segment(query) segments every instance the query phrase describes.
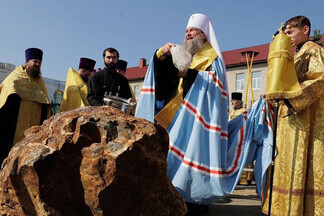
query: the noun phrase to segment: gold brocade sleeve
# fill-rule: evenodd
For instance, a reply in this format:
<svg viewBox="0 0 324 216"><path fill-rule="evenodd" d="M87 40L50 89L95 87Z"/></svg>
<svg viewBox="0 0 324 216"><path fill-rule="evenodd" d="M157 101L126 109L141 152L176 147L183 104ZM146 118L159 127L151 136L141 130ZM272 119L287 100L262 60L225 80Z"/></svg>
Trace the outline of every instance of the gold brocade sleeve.
<svg viewBox="0 0 324 216"><path fill-rule="evenodd" d="M165 57L163 54L163 46L157 50L156 54L159 60L163 60Z"/></svg>
<svg viewBox="0 0 324 216"><path fill-rule="evenodd" d="M302 94L289 100L295 111L298 112L304 110L321 97L324 92L324 49L313 42L306 42L300 51L296 54L295 59L296 70L299 78L302 89Z"/></svg>

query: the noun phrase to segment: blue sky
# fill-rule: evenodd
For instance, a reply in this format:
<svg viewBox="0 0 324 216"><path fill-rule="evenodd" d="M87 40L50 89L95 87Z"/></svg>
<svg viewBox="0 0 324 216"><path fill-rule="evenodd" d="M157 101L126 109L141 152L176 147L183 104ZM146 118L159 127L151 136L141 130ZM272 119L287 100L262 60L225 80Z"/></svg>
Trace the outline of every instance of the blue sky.
<svg viewBox="0 0 324 216"><path fill-rule="evenodd" d="M138 66L140 58L145 58L149 61L155 50L167 42L182 43L188 19L192 13L203 13L211 18L221 50L225 51L268 43L272 41L271 36L277 30L281 23L296 15L304 15L311 19L313 29L320 29L324 34L324 0L318 0L234 0L112 0L57 0L53 1L47 0L0 0L0 61L17 65L24 64L24 49L31 47L38 47L44 51L42 70L43 76L61 80L65 80L69 66L78 69L79 57L88 57L97 61L96 67L103 67L102 52L106 47L115 47L120 53L120 58L128 61L128 67Z"/></svg>

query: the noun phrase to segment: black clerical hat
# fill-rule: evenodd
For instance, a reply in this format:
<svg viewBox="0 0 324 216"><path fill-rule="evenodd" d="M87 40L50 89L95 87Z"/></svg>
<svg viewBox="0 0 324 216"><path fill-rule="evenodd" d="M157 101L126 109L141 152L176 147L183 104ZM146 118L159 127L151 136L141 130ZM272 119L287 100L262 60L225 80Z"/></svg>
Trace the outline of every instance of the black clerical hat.
<svg viewBox="0 0 324 216"><path fill-rule="evenodd" d="M83 58L85 57L81 58L80 57L79 69L83 69L93 71L94 67L95 67L96 61L88 58Z"/></svg>
<svg viewBox="0 0 324 216"><path fill-rule="evenodd" d="M25 50L25 54L26 62L27 62L32 59L37 59L41 61L42 61L43 53L44 52L40 49L36 48L29 48Z"/></svg>
<svg viewBox="0 0 324 216"><path fill-rule="evenodd" d="M238 92L232 92L231 96L232 100L242 100L242 93Z"/></svg>
<svg viewBox="0 0 324 216"><path fill-rule="evenodd" d="M127 62L123 60L118 60L117 64L116 65L116 69L120 69L125 71L126 73L127 63Z"/></svg>

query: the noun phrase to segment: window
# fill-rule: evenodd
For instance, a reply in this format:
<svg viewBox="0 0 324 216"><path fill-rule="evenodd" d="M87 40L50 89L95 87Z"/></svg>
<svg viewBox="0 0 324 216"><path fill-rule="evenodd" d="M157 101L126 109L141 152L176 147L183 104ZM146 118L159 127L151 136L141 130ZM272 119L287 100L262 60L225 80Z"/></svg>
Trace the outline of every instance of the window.
<svg viewBox="0 0 324 216"><path fill-rule="evenodd" d="M261 72L259 71L255 71L257 72L252 72L252 84L253 90L260 90L261 88Z"/></svg>
<svg viewBox="0 0 324 216"><path fill-rule="evenodd" d="M236 74L236 91L243 91L244 89L244 73L239 73L241 74Z"/></svg>
<svg viewBox="0 0 324 216"><path fill-rule="evenodd" d="M134 94L136 99L140 98L139 97L140 92L139 89L139 85L135 85L134 88Z"/></svg>

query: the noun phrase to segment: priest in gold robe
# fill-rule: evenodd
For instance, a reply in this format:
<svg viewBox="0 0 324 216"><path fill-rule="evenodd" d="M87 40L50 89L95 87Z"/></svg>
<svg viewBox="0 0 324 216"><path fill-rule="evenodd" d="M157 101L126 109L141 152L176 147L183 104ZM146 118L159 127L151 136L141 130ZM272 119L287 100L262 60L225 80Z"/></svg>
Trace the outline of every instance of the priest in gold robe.
<svg viewBox="0 0 324 216"><path fill-rule="evenodd" d="M59 112L66 111L67 111L86 106L89 106L89 103L87 99L88 91L87 83L90 76L93 72L96 63L97 62L93 60L88 58L80 58L79 67L78 71L77 71L72 68L70 68L67 75L65 89L62 102L60 108Z"/></svg>
<svg viewBox="0 0 324 216"><path fill-rule="evenodd" d="M242 93L238 92L232 92L231 97L231 101L232 109L230 113L229 114L229 119L227 120L231 120L243 113L246 110L243 108L242 97Z"/></svg>
<svg viewBox="0 0 324 216"><path fill-rule="evenodd" d="M298 80L303 93L293 97L282 100L279 105L276 146L277 154L274 163L274 173L271 206L271 215L324 215L324 117L324 48L309 40L309 35L311 27L309 19L303 16L298 16L290 19L285 23L285 33L291 40L291 45L296 48L296 53L294 57L294 62ZM265 202L263 206L263 213L268 214L269 204L269 188L265 196Z"/></svg>
<svg viewBox="0 0 324 216"><path fill-rule="evenodd" d="M0 164L7 157L10 150L13 146L24 138L24 131L33 126L42 125L40 124L50 116L50 104L46 87L41 75L41 67L43 54L42 50L35 48L30 48L25 51L26 63L17 68L7 76L0 86Z"/></svg>

